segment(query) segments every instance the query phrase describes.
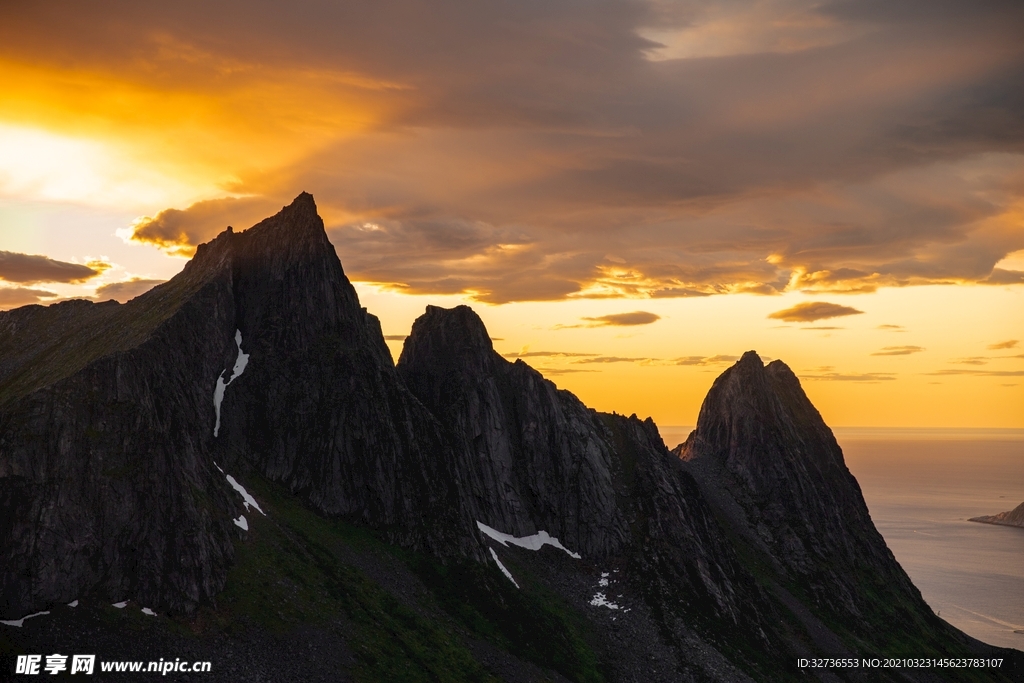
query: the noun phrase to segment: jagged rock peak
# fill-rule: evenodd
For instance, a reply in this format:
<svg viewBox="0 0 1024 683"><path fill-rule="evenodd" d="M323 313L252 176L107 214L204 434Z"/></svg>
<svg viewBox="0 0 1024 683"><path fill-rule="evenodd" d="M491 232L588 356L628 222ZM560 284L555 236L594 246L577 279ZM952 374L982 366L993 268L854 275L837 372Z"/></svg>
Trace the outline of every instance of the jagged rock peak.
<svg viewBox="0 0 1024 683"><path fill-rule="evenodd" d="M261 247L282 249L289 246L312 243L318 246L330 246L323 221L318 214L317 206L312 195L303 191L289 205L285 206L276 214L241 232L235 232L231 225L209 242L198 245L192 263L208 264L220 260L240 239L259 243Z"/></svg>
<svg viewBox="0 0 1024 683"><path fill-rule="evenodd" d="M461 305L448 309L428 305L424 314L415 321L410 334L404 344L400 364L413 364L430 359L465 359L469 357L489 358L493 353L493 345L483 322L469 306Z"/></svg>

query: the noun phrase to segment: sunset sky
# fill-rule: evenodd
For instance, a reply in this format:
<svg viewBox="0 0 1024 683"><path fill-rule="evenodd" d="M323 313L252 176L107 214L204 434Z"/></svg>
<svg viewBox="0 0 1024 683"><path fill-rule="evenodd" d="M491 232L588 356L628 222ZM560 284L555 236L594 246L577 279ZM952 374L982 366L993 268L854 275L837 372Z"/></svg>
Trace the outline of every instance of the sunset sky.
<svg viewBox="0 0 1024 683"><path fill-rule="evenodd" d="M711 381L746 349L788 362L831 426L1024 427L1024 2L972 0L850 1L470 0L82 2L14 0L0 3L0 309L77 297L126 300L178 272L196 247L228 226L245 229L304 191L313 193L344 267L366 307L380 317L394 355L425 305L471 304L484 319L501 354L523 359L597 409L653 416L661 425L692 425Z"/></svg>

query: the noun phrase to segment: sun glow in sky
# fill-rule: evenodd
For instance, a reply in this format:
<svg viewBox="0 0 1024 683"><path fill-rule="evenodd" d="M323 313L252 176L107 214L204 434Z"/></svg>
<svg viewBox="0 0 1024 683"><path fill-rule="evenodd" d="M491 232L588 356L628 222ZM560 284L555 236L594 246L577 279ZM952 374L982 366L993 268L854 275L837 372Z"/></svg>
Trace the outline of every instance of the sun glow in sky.
<svg viewBox="0 0 1024 683"><path fill-rule="evenodd" d="M662 425L692 424L712 380L747 349L789 363L830 425L1024 427L1024 42L1024 10L1019 3L813 2L808 0L495 3L452 0L429 7L404 0L370 3L115 2L96 8L70 2L6 4L0 16L0 309L74 296L128 299L178 272L195 247L230 225L240 230L275 212L301 191L312 191L340 257L364 304L381 319L393 355L424 306L469 303L483 316L500 353L529 363L597 409L652 416Z"/></svg>

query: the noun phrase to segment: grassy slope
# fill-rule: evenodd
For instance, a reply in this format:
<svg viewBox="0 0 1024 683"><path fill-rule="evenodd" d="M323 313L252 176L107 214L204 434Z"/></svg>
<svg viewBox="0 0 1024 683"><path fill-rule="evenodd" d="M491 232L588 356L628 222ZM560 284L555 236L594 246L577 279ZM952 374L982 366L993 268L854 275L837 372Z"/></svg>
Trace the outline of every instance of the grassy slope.
<svg viewBox="0 0 1024 683"><path fill-rule="evenodd" d="M245 541L238 543L236 560L217 606L199 616L211 629L228 631L249 620L271 631L283 632L305 622L329 626L341 616L346 626L339 626L357 660L355 679L366 681L496 681L474 658L463 639L465 635L488 641L502 649L581 683L599 683L605 679L584 634L586 628L582 618L528 579L520 592L492 565L465 563L445 566L428 557L385 545L364 529L341 521L322 519L276 485L246 475L245 486L259 500L268 517L247 513L250 529ZM374 554L413 570L427 590L418 596L397 598L350 563L353 553ZM410 607L409 599L421 602Z"/></svg>

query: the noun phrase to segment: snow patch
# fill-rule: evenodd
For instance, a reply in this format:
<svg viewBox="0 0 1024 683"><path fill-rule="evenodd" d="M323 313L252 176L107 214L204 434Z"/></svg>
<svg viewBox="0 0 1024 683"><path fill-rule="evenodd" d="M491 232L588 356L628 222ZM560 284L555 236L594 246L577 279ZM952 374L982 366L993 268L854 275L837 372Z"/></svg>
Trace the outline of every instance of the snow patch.
<svg viewBox="0 0 1024 683"><path fill-rule="evenodd" d="M609 578L608 580L609 573L603 572L599 581L598 585L602 587L607 587L609 584Z"/></svg>
<svg viewBox="0 0 1024 683"><path fill-rule="evenodd" d="M217 380L213 397L216 417L216 421L213 434L216 438L219 432L220 420L220 410L224 395L227 386L244 372L249 359L249 354L244 354L241 349L242 337L240 330L236 330L235 341L238 348L238 354L230 376L226 382L223 378L225 371L222 371Z"/></svg>
<svg viewBox="0 0 1024 683"><path fill-rule="evenodd" d="M248 531L248 526L247 521L243 514L237 519L232 519L233 523L244 530Z"/></svg>
<svg viewBox="0 0 1024 683"><path fill-rule="evenodd" d="M157 616L157 615L154 611L149 608L142 608L142 613L143 613L150 616Z"/></svg>
<svg viewBox="0 0 1024 683"><path fill-rule="evenodd" d="M123 601L125 602L114 603L112 606L116 608L121 609L125 608L128 604L127 601Z"/></svg>
<svg viewBox="0 0 1024 683"><path fill-rule="evenodd" d="M520 588L518 584L515 580L512 575L499 559L496 553L493 548L488 548L493 558L504 575L515 585L517 589Z"/></svg>
<svg viewBox="0 0 1024 683"><path fill-rule="evenodd" d="M244 505L247 512L252 506L263 515L266 516L255 499L248 493L244 487L240 484L230 475L226 475L226 478L229 483L237 492L241 494L244 500Z"/></svg>
<svg viewBox="0 0 1024 683"><path fill-rule="evenodd" d="M10 626L15 627L22 627L25 620L35 617L49 614L49 611L42 611L40 612L34 613L23 617L17 620L0 620L0 623Z"/></svg>
<svg viewBox="0 0 1024 683"><path fill-rule="evenodd" d="M67 604L67 606L73 608L78 606L79 602L77 599Z"/></svg>
<svg viewBox="0 0 1024 683"><path fill-rule="evenodd" d="M477 525L481 532L506 547L509 543L527 549L537 551L545 545L551 545L565 552L575 559L581 559L580 555L565 548L558 539L550 536L547 532L542 530L533 535L519 538L500 532L477 521Z"/></svg>
<svg viewBox="0 0 1024 683"><path fill-rule="evenodd" d="M607 598L603 592L599 592L594 595L589 604L596 607L607 607L608 609L617 610L621 609L620 606L607 600Z"/></svg>

